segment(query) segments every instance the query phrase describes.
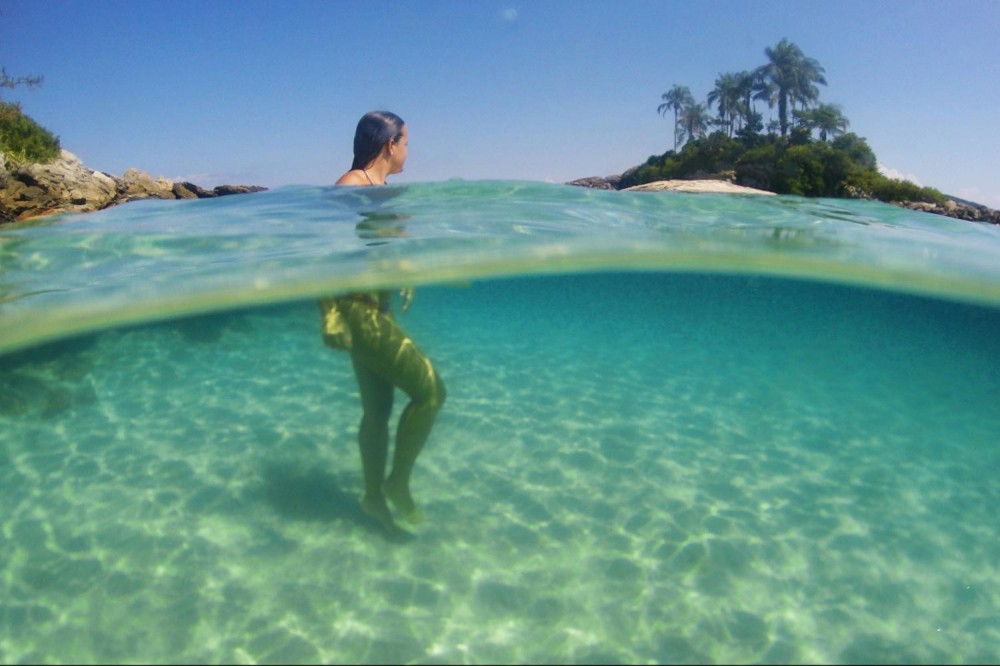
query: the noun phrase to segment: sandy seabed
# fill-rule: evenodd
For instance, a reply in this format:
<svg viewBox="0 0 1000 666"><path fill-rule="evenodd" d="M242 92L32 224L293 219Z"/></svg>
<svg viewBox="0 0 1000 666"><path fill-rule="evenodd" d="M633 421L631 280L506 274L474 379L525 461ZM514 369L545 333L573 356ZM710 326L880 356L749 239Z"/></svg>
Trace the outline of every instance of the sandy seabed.
<svg viewBox="0 0 1000 666"><path fill-rule="evenodd" d="M3 360L0 400L0 662L573 662L994 662L1000 658L1000 542L996 520L999 418L991 403L1000 382L997 311L862 290L767 279L656 275L571 277L484 283L467 289L424 288L403 323L434 360L450 392L413 482L428 520L405 539L389 539L358 509L357 392L347 358L322 347L317 310L313 302L116 331Z"/></svg>

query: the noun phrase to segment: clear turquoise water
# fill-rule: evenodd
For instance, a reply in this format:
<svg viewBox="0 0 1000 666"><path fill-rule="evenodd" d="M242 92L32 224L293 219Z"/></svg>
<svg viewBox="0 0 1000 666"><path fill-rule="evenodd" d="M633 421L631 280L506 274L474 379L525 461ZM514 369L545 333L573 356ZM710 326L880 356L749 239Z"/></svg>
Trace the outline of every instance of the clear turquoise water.
<svg viewBox="0 0 1000 666"><path fill-rule="evenodd" d="M0 662L804 662L996 662L1000 657L1000 541L995 513L1000 467L1000 234L997 230L872 203L699 195L606 193L542 184L455 182L362 192L303 187L217 200L136 203L92 215L0 229L0 445ZM450 392L415 475L414 491L428 519L403 542L385 538L356 506L361 484L355 440L360 409L349 359L321 344L315 297L346 288L418 284L413 306L399 321L432 357ZM357 224L406 229L402 238L357 232Z"/></svg>

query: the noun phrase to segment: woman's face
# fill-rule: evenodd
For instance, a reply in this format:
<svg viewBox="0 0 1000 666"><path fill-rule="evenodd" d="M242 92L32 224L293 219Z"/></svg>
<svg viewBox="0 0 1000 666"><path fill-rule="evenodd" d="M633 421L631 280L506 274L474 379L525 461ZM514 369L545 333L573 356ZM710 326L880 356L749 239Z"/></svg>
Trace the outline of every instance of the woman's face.
<svg viewBox="0 0 1000 666"><path fill-rule="evenodd" d="M404 164L408 156L408 129L404 124L398 141L389 143L390 157L390 173L394 174L403 172Z"/></svg>

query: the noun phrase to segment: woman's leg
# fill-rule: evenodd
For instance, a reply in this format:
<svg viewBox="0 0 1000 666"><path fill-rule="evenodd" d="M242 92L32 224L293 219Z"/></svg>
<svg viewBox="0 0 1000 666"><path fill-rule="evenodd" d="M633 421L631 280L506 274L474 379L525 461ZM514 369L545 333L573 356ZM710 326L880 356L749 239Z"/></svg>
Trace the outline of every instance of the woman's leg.
<svg viewBox="0 0 1000 666"><path fill-rule="evenodd" d="M358 437L364 480L365 491L361 502L364 509L389 528L394 524L382 489L388 454L389 430L388 422L392 412L394 387L391 383L374 372L352 353L352 360L361 398L363 412Z"/></svg>
<svg viewBox="0 0 1000 666"><path fill-rule="evenodd" d="M423 357L426 368L424 377L416 386L414 392L410 394L411 400L402 413L397 428L392 470L384 485L385 494L408 520L418 523L422 518L412 498L410 490L410 480L415 462L425 443L446 396L444 384L427 359Z"/></svg>
<svg viewBox="0 0 1000 666"><path fill-rule="evenodd" d="M419 515L410 492L410 479L414 464L427 439L435 419L445 399L445 387L427 357L391 317L368 310L363 313L353 307L348 318L352 320L353 346L352 353L360 384L362 375L377 378L404 391L411 399L401 416L397 430L392 472L382 487L385 494L408 520L419 520Z"/></svg>

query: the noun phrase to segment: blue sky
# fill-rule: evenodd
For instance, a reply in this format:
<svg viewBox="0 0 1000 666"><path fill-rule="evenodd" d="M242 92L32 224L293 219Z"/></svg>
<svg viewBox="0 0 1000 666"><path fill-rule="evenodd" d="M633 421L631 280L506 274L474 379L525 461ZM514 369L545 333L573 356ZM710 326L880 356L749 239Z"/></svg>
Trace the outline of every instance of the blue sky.
<svg viewBox="0 0 1000 666"><path fill-rule="evenodd" d="M821 87L821 101L841 105L853 131L867 138L883 166L949 193L1000 208L1000 60L994 50L1000 23L1000 2L993 0L844 0L830 1L704 0L699 2L558 0L362 2L333 0L229 1L0 0L0 62L12 75L41 74L46 78L41 89L4 91L92 168L119 175L129 167L210 187L222 183L267 185L332 183L350 164L354 125L365 110L385 108L405 118L411 135L408 169L395 182L465 179L523 179L561 182L580 177L618 173L672 147L672 121L656 114L661 95L675 84L687 85L703 101L720 73L753 68L765 62L764 49L787 37L825 68L828 86Z"/></svg>

